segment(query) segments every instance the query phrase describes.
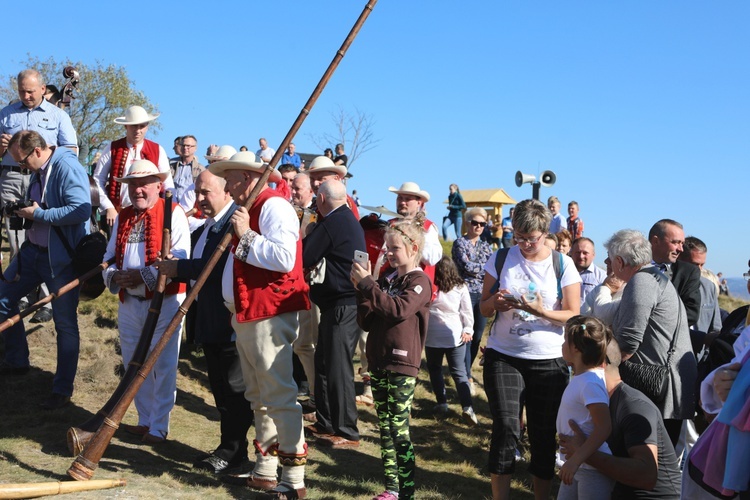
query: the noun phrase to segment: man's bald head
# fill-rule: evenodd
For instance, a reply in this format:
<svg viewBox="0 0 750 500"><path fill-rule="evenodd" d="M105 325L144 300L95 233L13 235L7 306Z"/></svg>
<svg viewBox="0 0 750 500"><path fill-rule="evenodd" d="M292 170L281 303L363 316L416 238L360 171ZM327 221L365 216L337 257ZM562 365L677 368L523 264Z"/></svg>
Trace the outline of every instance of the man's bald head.
<svg viewBox="0 0 750 500"><path fill-rule="evenodd" d="M347 203L346 189L345 185L339 180L332 179L322 183L319 187L316 200L320 211L324 215Z"/></svg>

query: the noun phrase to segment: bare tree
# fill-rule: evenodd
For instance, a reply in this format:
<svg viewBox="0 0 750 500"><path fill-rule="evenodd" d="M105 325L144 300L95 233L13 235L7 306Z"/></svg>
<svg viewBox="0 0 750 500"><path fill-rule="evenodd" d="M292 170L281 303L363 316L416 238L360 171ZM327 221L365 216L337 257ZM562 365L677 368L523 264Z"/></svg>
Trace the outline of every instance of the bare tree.
<svg viewBox="0 0 750 500"><path fill-rule="evenodd" d="M374 127L375 121L372 115L355 108L354 113L349 113L339 106L337 110L331 113L331 119L335 129L333 133L313 134L308 134L309 139L322 151L326 148L332 148L339 143L343 144L348 158L347 167L351 171L352 166L359 157L377 146L381 139L375 139Z"/></svg>
<svg viewBox="0 0 750 500"><path fill-rule="evenodd" d="M97 60L95 65L89 66L80 62L64 61L56 61L52 58L41 60L34 56L28 55L28 60L24 63L25 67L35 69L41 73L47 84L55 84L58 88L63 81L62 72L66 66L74 66L80 74L80 82L74 93L75 98L67 109L79 141L79 159L86 165L96 152L109 142L123 135L122 126L113 123L114 118L122 115L128 106L139 105L152 112L158 112L148 100L143 92L135 89L135 82L130 79L125 68L113 64L105 65ZM5 103L18 98L16 75L8 75L5 84L0 85L0 99ZM155 122L150 125L151 130L159 130L160 126Z"/></svg>

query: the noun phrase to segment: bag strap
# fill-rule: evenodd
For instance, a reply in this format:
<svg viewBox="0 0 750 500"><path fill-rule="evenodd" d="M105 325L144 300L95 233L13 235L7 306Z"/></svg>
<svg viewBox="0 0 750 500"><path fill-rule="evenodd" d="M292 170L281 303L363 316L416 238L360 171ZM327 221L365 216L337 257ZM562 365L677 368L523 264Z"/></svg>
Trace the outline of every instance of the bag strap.
<svg viewBox="0 0 750 500"><path fill-rule="evenodd" d="M71 258L71 259L75 257L75 253L73 249L63 234L59 226L53 226L52 227L55 231L62 243L65 249Z"/></svg>

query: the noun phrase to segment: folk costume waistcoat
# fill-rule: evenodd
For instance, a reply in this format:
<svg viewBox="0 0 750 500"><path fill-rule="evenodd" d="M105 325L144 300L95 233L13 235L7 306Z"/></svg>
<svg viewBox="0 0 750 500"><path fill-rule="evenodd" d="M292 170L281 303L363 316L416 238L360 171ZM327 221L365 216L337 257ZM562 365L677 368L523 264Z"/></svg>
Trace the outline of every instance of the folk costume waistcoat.
<svg viewBox="0 0 750 500"><path fill-rule="evenodd" d="M155 205L150 209L137 215L132 205L124 208L120 213L115 252L116 266L122 270L125 248L132 231L138 222L143 221L145 236L145 255L146 261L143 267L152 265L156 260L162 246L164 219L164 199L159 198ZM186 283L172 281L166 285L165 295L172 295L186 292ZM153 298L153 292L146 287L146 299ZM124 302L125 289L121 289L119 293L120 302ZM172 211L180 209L178 204L173 203Z"/></svg>
<svg viewBox="0 0 750 500"><path fill-rule="evenodd" d="M114 180L116 176L118 178L126 176L125 167L129 150L127 143L126 138L122 138L111 143L111 169L109 179L106 188L108 197L119 212L121 205L121 183ZM159 157L159 145L151 140L144 139L140 155L142 159L150 160L158 169Z"/></svg>
<svg viewBox="0 0 750 500"><path fill-rule="evenodd" d="M234 293L236 316L237 321L241 323L265 319L284 313L310 309L309 292L309 285L305 282L302 267L302 242L299 238L296 244L296 257L294 267L290 273L284 273L260 268L236 259L233 260ZM273 189L265 189L258 196L249 211L249 225L252 230L260 234L259 220L262 206L269 198L279 196ZM235 247L240 240L235 236L232 243Z"/></svg>

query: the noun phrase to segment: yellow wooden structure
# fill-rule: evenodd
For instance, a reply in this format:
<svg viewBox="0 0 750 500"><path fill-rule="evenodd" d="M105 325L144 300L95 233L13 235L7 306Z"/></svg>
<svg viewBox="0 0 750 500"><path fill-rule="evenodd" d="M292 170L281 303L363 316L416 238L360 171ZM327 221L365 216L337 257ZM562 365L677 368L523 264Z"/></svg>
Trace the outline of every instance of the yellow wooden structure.
<svg viewBox="0 0 750 500"><path fill-rule="evenodd" d="M518 202L511 197L501 188L495 189L487 189L461 190L460 192L467 207L481 207L486 209L489 217L493 220L502 219L503 215L503 205L514 205ZM463 221L462 231L465 235L465 221ZM446 198L443 203L449 203Z"/></svg>

